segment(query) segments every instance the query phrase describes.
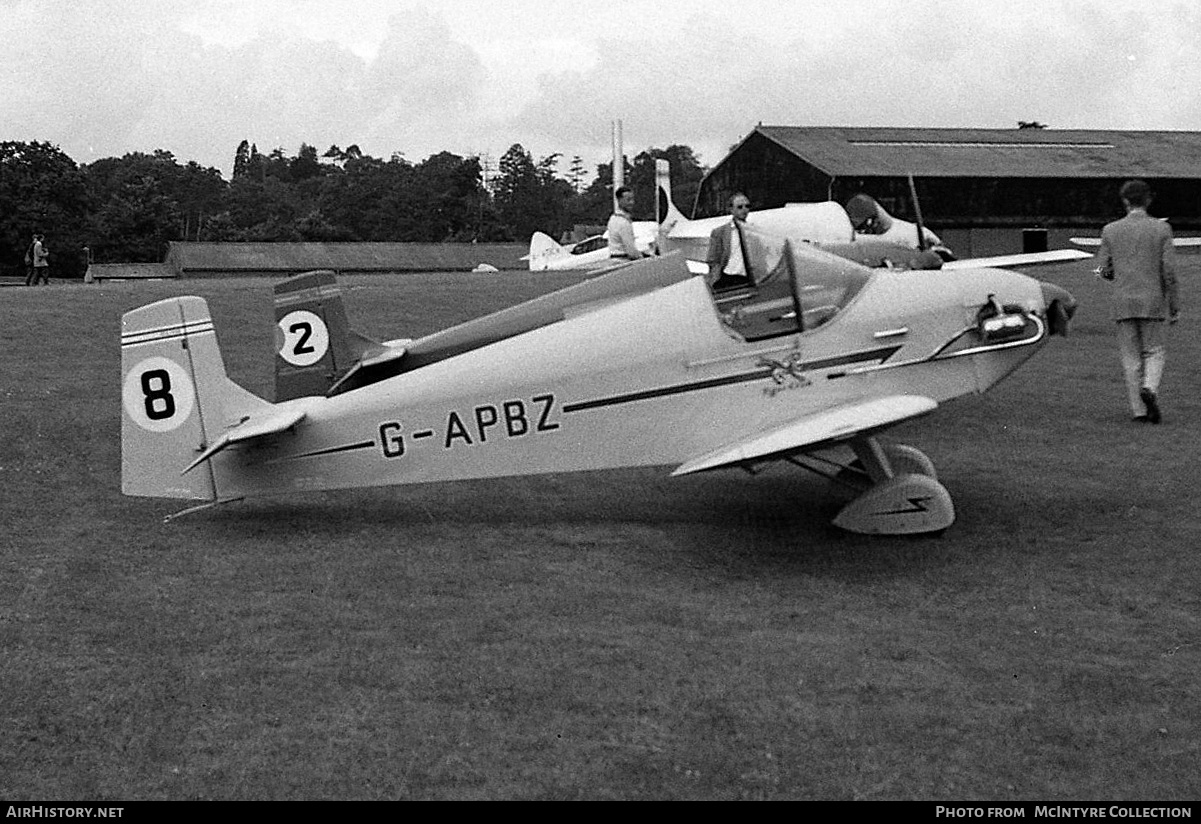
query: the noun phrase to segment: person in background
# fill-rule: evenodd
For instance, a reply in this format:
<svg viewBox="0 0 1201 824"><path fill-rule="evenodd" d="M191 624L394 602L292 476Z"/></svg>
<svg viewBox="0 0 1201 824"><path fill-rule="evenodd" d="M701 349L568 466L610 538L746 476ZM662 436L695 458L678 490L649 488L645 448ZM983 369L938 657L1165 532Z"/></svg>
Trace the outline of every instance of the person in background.
<svg viewBox="0 0 1201 824"><path fill-rule="evenodd" d="M740 192L731 195L727 203L732 220L717 227L711 232L707 256L707 261L709 269L707 281L712 288L719 289L750 285L751 281L748 272L743 248L744 244L742 233L750 211L750 201L746 195Z"/></svg>
<svg viewBox="0 0 1201 824"><path fill-rule="evenodd" d="M24 286L30 286L34 285L33 280L34 276L33 259L33 254L38 236L35 232L31 237L31 242L27 248L24 256L25 276Z"/></svg>
<svg viewBox="0 0 1201 824"><path fill-rule="evenodd" d="M607 225L609 254L611 258L637 260L647 256L637 247L631 214L634 207L634 192L628 187L622 186L615 191L617 206Z"/></svg>
<svg viewBox="0 0 1201 824"><path fill-rule="evenodd" d="M85 245L81 251L81 261L84 267L84 271L83 280L85 284L91 284L96 281L91 271L91 267L93 260L92 253L89 246Z"/></svg>
<svg viewBox="0 0 1201 824"><path fill-rule="evenodd" d="M37 285L40 279L46 286L50 284L48 259L49 253L44 246L44 236L36 233L31 253L33 272L32 282L30 285Z"/></svg>
<svg viewBox="0 0 1201 824"><path fill-rule="evenodd" d="M1124 218L1107 224L1102 231L1097 273L1114 285L1111 301L1112 317L1116 322L1119 347L1131 412L1135 421L1159 424L1163 418L1159 403L1159 387L1166 360L1166 326L1176 323L1179 313L1179 301L1172 231L1166 222L1151 217L1146 211L1153 197L1150 187L1143 180L1131 180L1122 185L1119 194L1127 213Z"/></svg>

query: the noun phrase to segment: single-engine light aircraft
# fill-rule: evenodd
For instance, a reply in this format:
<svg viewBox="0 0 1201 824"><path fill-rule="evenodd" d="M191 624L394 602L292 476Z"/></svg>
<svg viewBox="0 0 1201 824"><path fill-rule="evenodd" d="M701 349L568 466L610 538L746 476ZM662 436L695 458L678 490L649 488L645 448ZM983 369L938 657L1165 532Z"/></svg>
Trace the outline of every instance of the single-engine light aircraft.
<svg viewBox="0 0 1201 824"><path fill-rule="evenodd" d="M531 237L529 253L525 257L530 271L556 271L597 269L614 264L608 249L608 231L602 234L591 236L569 246L562 245L543 232L535 232ZM654 251L659 225L652 221L634 221L633 226L636 244L640 251L647 253Z"/></svg>
<svg viewBox="0 0 1201 824"><path fill-rule="evenodd" d="M751 230L746 233L751 285L715 293L674 254L626 263L596 277L484 317L408 342L360 342L358 371L326 378L327 391L268 403L228 379L209 308L199 296L174 297L132 310L122 318L122 490L127 495L202 500L186 512L244 498L320 490L667 464L677 476L731 466L751 470L780 459L827 476L854 494L833 522L844 529L873 535L941 532L954 521L954 507L929 458L914 448L880 441L882 430L930 413L950 398L985 391L1030 358L1054 333L1064 333L1075 304L1067 291L1014 272L987 268L972 272L888 272ZM297 316L281 331L282 345L294 353L314 347L312 318ZM311 305L312 293L294 305Z"/></svg>

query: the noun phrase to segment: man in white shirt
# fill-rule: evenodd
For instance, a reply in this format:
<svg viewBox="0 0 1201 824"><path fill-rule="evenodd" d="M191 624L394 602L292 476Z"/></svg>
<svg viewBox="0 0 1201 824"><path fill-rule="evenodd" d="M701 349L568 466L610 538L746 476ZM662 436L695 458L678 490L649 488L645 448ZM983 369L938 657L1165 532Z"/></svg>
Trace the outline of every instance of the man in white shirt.
<svg viewBox="0 0 1201 824"><path fill-rule="evenodd" d="M617 207L614 213L610 218L607 225L609 254L611 258L637 260L647 256L637 248L631 213L634 206L634 194L630 188L623 186L616 191Z"/></svg>

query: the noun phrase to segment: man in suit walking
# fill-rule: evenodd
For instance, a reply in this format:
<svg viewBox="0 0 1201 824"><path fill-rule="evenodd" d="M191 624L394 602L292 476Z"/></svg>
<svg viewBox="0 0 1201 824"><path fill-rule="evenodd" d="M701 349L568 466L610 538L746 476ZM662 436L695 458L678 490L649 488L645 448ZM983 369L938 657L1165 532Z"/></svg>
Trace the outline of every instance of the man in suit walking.
<svg viewBox="0 0 1201 824"><path fill-rule="evenodd" d="M1176 322L1179 312L1175 256L1171 229L1166 222L1151 217L1146 210L1152 198L1150 187L1143 180L1131 180L1122 185L1119 193L1128 214L1104 227L1098 256L1100 277L1113 282L1112 317L1116 321L1119 347L1133 420L1160 424L1159 386L1165 364L1166 346L1166 326Z"/></svg>
<svg viewBox="0 0 1201 824"><path fill-rule="evenodd" d="M721 289L751 284L743 247L742 229L746 222L750 209L750 200L745 194L735 193L729 199L728 204L732 220L717 227L711 232L707 256L709 270L707 281L712 288Z"/></svg>

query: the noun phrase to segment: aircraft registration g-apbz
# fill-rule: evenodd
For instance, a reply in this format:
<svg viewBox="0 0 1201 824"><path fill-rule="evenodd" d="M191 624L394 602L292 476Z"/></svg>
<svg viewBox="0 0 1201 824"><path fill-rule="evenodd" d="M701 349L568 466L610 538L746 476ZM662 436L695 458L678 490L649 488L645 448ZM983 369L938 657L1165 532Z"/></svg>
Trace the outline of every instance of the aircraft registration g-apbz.
<svg viewBox="0 0 1201 824"><path fill-rule="evenodd" d="M208 306L199 296L174 297L132 310L122 318L122 489L124 494L203 501L185 512L246 498L290 495L295 492L657 465L670 465L675 476L735 466L751 471L782 460L830 477L854 495L833 521L842 528L871 535L940 532L954 521L954 505L927 457L912 447L880 441L884 429L928 414L953 397L984 392L1032 356L1055 333L1065 333L1075 304L1067 291L1011 271L897 273L881 270L751 230L746 233L751 285L715 293L674 254L625 263L604 274L507 309L415 340L383 344L357 339L351 346L340 295L329 280L310 276L277 293L279 364L319 380L307 386L285 375L275 404L256 396L228 378ZM342 346L343 363L331 371L325 354Z"/></svg>

